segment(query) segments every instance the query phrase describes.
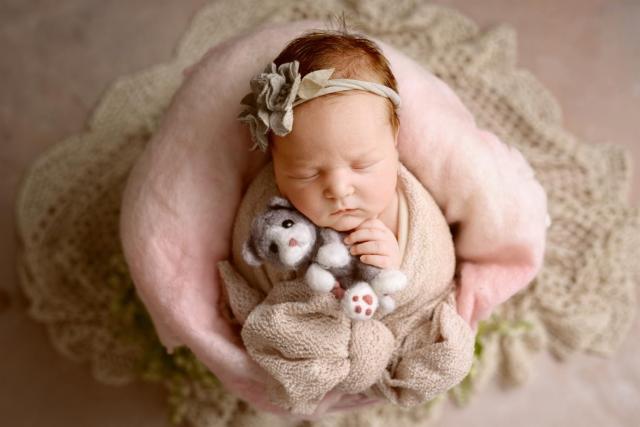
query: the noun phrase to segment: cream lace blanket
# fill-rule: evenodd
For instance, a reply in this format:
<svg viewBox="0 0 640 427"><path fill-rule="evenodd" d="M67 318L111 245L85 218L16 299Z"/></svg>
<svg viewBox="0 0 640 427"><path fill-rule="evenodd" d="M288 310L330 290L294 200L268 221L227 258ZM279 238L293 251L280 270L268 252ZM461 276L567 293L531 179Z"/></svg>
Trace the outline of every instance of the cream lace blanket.
<svg viewBox="0 0 640 427"><path fill-rule="evenodd" d="M411 0L393 2L348 0L312 1L264 0L258 9L252 0L214 1L198 14L184 38L173 61L119 80L108 90L90 121L89 131L66 139L36 161L25 180L17 204L18 229L23 245L19 261L22 285L32 303L29 314L47 325L53 343L60 352L75 360L90 361L95 378L103 382L122 384L140 377L135 366L148 357L148 336L122 337L122 318L135 325L140 320L122 304L131 288L121 286L128 278L117 260L121 252L117 238L119 202L127 174L181 81L181 71L199 58L212 45L235 34L236 30L267 22L279 22L309 18L322 19L342 9L357 28L405 51L454 88L476 117L479 126L493 131L501 140L517 147L526 157L546 190L553 224L549 230L545 266L533 285L501 307L498 314L503 320L527 321L530 327L509 336L486 335L483 356L476 366L475 390L495 374L498 366L510 381L523 382L531 370L532 353L545 349L561 358L577 351L610 355L625 337L634 314L638 264L631 258L640 242L640 215L626 203L630 169L628 156L616 146L583 144L562 128L560 108L546 90L528 72L516 68L515 33L505 26L483 33L469 20L452 11ZM261 425L286 425L292 422L255 412L207 381L179 382L183 400L179 414L198 427L256 422ZM314 424L320 426L361 425L424 425L431 415L426 406L404 411L394 406L379 406L351 414L334 415ZM198 367L174 360L188 372ZM113 314L124 307L124 317Z"/></svg>

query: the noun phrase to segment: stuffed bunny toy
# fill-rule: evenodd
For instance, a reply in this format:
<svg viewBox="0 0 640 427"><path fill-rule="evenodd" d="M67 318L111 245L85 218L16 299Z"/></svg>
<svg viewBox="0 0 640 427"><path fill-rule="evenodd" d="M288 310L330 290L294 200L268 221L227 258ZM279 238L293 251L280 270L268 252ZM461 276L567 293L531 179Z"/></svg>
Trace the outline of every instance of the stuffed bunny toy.
<svg viewBox="0 0 640 427"><path fill-rule="evenodd" d="M341 304L348 317L355 320L369 320L379 308L383 315L392 312L396 303L390 295L403 289L407 283L406 275L398 270L384 270L364 263L350 253L343 241L347 234L328 228L318 227L296 209L285 198L274 196L269 202L266 210L252 221L249 240L244 243L242 253L244 260L252 266L259 266L265 261L280 269L303 272L307 284L316 292L333 292L338 296L343 292Z"/></svg>

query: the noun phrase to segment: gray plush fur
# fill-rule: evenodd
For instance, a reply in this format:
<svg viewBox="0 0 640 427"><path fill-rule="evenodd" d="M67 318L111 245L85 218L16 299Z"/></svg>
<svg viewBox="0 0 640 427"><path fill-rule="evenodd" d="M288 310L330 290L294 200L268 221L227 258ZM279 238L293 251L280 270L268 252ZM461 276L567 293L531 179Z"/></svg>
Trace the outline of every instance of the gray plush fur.
<svg viewBox="0 0 640 427"><path fill-rule="evenodd" d="M285 198L275 197L269 201L267 209L252 221L250 238L243 246L243 257L249 265L258 266L267 261L280 269L289 270L304 271L313 262L317 262L316 256L320 247L330 243L342 242L347 235L329 228L322 228L316 226L289 203ZM358 257L349 255L348 262L345 266L332 266L319 263L322 268L330 272L340 283L343 289L348 289L354 282L361 281L370 282L380 273L381 269L361 262ZM295 239L306 244L304 248L289 245L290 239ZM298 254L292 254L292 250L297 250Z"/></svg>

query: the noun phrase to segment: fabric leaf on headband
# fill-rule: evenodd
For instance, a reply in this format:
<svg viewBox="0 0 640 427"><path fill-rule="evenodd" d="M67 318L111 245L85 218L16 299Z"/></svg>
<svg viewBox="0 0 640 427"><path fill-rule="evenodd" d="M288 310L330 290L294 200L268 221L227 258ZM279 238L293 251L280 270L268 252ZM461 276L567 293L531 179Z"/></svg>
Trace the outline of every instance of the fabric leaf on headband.
<svg viewBox="0 0 640 427"><path fill-rule="evenodd" d="M397 92L393 89L375 82L346 79L329 80L334 72L333 68L313 71L301 78L298 60L277 66L273 62L266 67L264 71L253 78L250 83L251 93L245 96L241 102L246 107L238 117L240 121L248 124L254 144L251 150L258 148L265 153L268 149L268 133L271 129L277 136L284 136L291 132L293 127L293 108L311 99L332 93L349 90L363 90L390 99L396 109L400 106L400 98Z"/></svg>
<svg viewBox="0 0 640 427"><path fill-rule="evenodd" d="M311 99L322 89L326 86L335 69L331 68L332 69L324 69L311 72L306 75L302 78L298 93L298 97L305 100Z"/></svg>
<svg viewBox="0 0 640 427"><path fill-rule="evenodd" d="M268 132L270 128L276 135L283 136L291 132L293 125L293 106L301 81L301 77L298 71L299 67L298 60L288 63L282 64L278 67L273 63L267 66L264 71L253 78L250 83L252 92L243 98L241 102L247 107L238 117L240 121L248 124L254 144L252 150L258 148L263 151L268 150Z"/></svg>

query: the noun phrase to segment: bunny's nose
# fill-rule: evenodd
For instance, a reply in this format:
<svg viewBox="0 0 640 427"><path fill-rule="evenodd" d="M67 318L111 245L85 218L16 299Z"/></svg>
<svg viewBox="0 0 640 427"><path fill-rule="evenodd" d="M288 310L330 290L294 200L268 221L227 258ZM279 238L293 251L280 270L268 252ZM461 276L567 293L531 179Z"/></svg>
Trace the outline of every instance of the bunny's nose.
<svg viewBox="0 0 640 427"><path fill-rule="evenodd" d="M289 242L289 247L294 247L298 245L298 242L293 238L291 238Z"/></svg>

